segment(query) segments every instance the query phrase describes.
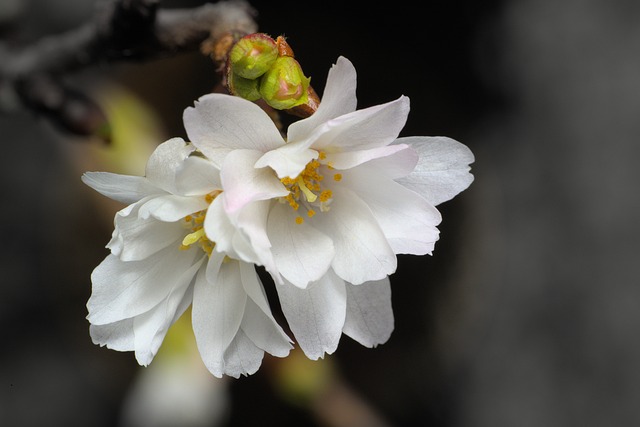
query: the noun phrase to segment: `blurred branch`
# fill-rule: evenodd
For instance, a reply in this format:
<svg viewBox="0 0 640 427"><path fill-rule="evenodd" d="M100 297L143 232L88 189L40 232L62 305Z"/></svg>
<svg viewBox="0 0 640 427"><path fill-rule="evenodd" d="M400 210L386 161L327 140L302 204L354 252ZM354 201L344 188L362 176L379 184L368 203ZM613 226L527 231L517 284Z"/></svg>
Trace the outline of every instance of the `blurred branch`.
<svg viewBox="0 0 640 427"><path fill-rule="evenodd" d="M104 10L99 11L93 20L76 29L60 35L49 36L31 45L11 50L0 43L0 91L12 90L27 108L46 113L52 119L57 122L56 114L61 110L51 103L52 95L43 89L49 88L63 98L69 90L59 83L59 77L76 70L96 65L121 61L144 61L208 48L220 38L229 33L247 34L256 31L255 12L246 2L238 0L208 4L190 9L158 9L159 0L115 0L104 4ZM57 99L57 105L65 105L64 99ZM47 85L42 85L43 78L47 81ZM65 127L64 123L57 123Z"/></svg>

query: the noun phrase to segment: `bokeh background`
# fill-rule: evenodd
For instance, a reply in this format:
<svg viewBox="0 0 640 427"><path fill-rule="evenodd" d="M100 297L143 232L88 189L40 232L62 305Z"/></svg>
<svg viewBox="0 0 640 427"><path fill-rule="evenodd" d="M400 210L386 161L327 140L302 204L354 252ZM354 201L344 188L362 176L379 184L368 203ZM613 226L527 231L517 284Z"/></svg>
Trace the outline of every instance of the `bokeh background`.
<svg viewBox="0 0 640 427"><path fill-rule="evenodd" d="M266 358L260 371L249 378L217 380L203 370L183 324L178 326L150 368L138 367L132 354L116 352L92 345L85 318L91 271L105 256L115 211L120 208L85 187L78 178L86 169L142 174L146 157L156 144L172 136L183 136L182 111L219 82L211 61L197 53L138 64L102 64L65 76L65 82L95 96L111 120L115 139L110 147L95 139L69 135L16 104L2 90L0 177L0 425L10 427L45 426L146 427L175 426L292 426L571 427L640 425L640 199L637 188L640 183L640 3L632 0L525 0L390 2L361 5L326 0L321 2L253 2L259 31L286 36L317 92L322 93L327 72L340 54L350 59L358 71L358 106L365 107L408 95L412 109L403 135L447 135L467 144L476 155L473 186L442 206L441 238L432 257L400 257L398 271L391 277L396 328L389 342L369 350L344 337L335 354L315 363L295 355L283 360ZM14 47L74 28L92 18L98 3L91 0L3 0L0 4L0 38ZM199 6L201 1L166 0L160 3L167 8Z"/></svg>

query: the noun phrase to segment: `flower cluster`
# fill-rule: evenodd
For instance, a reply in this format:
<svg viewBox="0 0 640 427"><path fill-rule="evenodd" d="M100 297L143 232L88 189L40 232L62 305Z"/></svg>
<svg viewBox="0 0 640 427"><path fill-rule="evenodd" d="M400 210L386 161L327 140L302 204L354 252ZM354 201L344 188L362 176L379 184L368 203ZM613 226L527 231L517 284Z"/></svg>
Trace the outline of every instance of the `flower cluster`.
<svg viewBox="0 0 640 427"><path fill-rule="evenodd" d="M468 187L473 180L469 166L475 160L469 148L447 137L399 137L409 112L409 99L403 96L386 104L356 110L356 73L352 64L342 56L330 70L320 106L312 116L290 124L285 139L268 114L257 105L241 97L208 93L184 112L184 125L190 142L175 138L160 145L149 159L144 178L89 171L83 177L84 182L103 194L128 205L116 214L114 235L107 246L111 252L92 274L93 290L88 305L92 341L120 351L134 351L139 364L148 365L157 352L169 327L192 305L192 325L204 364L215 376L252 374L259 368L265 351L280 358L288 355L293 343L274 317L254 266L262 266L272 277L287 324L297 343L309 358L318 359L335 351L343 334L370 348L387 341L394 327L389 276L396 271L397 254L430 254L438 237L439 212L435 207Z"/></svg>

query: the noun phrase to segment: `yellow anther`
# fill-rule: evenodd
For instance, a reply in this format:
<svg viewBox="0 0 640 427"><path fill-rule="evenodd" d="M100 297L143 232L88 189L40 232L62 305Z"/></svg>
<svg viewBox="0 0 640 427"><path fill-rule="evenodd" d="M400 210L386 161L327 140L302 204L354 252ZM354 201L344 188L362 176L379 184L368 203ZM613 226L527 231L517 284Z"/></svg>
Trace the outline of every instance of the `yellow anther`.
<svg viewBox="0 0 640 427"><path fill-rule="evenodd" d="M337 182L341 181L342 179L342 174L338 173L336 173L335 175L334 173L333 179Z"/></svg>
<svg viewBox="0 0 640 427"><path fill-rule="evenodd" d="M332 194L331 190L324 190L320 195L320 200L321 202L325 202L332 198Z"/></svg>
<svg viewBox="0 0 640 427"><path fill-rule="evenodd" d="M296 224L301 224L305 221L304 220L302 217L298 216L295 220Z"/></svg>
<svg viewBox="0 0 640 427"><path fill-rule="evenodd" d="M307 212L308 217L313 217L316 213L313 209L309 209Z"/></svg>
<svg viewBox="0 0 640 427"><path fill-rule="evenodd" d="M194 219L193 218L191 215L187 215L187 217L186 215L184 219L185 221L186 222L190 222Z"/></svg>
<svg viewBox="0 0 640 427"><path fill-rule="evenodd" d="M303 178L302 175L298 177L297 183L300 189L304 194L308 202L314 202L317 198L317 196L306 186Z"/></svg>
<svg viewBox="0 0 640 427"><path fill-rule="evenodd" d="M184 246L187 247L195 243L205 236L205 233L203 228L201 228L189 234L183 239L181 249L183 245Z"/></svg>
<svg viewBox="0 0 640 427"><path fill-rule="evenodd" d="M326 159L326 153L322 151L320 151L319 154L319 160L323 160Z"/></svg>

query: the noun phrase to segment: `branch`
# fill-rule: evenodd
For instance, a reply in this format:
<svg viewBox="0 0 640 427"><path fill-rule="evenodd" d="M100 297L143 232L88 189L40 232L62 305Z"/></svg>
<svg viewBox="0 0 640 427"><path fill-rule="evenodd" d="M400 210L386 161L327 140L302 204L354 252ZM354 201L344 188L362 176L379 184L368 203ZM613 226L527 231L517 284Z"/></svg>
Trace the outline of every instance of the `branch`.
<svg viewBox="0 0 640 427"><path fill-rule="evenodd" d="M63 34L44 38L32 45L12 50L0 43L0 91L13 90L25 106L48 116L61 126L74 133L84 126L66 126L70 118L58 117L66 111L65 104L70 95L78 104L78 94L64 86L59 80L65 74L94 65L124 61L145 61L195 51L208 49L226 34L248 34L256 31L255 12L245 1L237 0L208 4L192 9L158 9L158 0L115 0L103 5L104 9L95 15L93 20L78 28ZM92 103L87 97L83 102ZM95 109L95 105L87 109Z"/></svg>

